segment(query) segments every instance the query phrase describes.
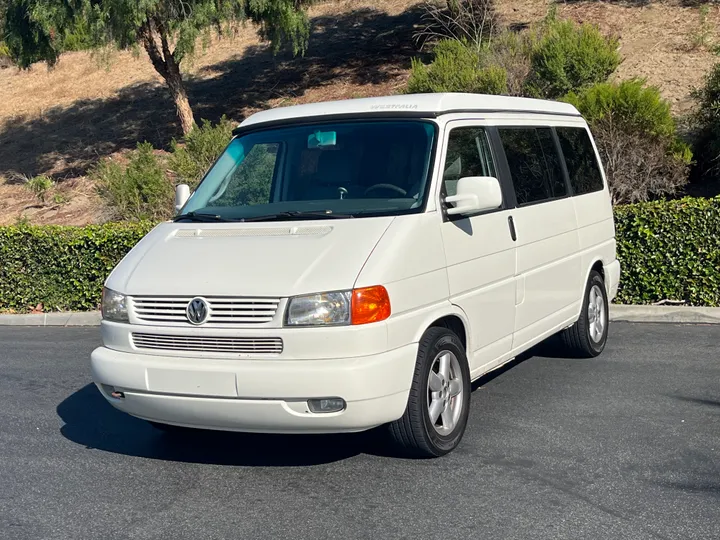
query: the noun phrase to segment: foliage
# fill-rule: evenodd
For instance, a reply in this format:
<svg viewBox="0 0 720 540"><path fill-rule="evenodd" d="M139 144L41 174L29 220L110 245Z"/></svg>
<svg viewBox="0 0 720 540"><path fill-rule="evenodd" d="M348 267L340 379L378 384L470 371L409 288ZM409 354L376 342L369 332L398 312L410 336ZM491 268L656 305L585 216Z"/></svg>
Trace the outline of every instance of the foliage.
<svg viewBox="0 0 720 540"><path fill-rule="evenodd" d="M609 186L613 204L633 203L651 200L659 197L676 195L688 183L689 163L682 156L674 155L666 140L649 136L645 133L624 129L621 122L616 122L617 115L610 115L594 123L592 130L604 168Z"/></svg>
<svg viewBox="0 0 720 540"><path fill-rule="evenodd" d="M69 196L65 194L59 193L55 193L53 196L53 202L58 205L67 204L70 200Z"/></svg>
<svg viewBox="0 0 720 540"><path fill-rule="evenodd" d="M146 142L137 144L137 149L131 153L127 165L122 165L118 162L107 159L100 162L91 172L90 176L95 181L99 194L114 211L117 217L126 220L137 220L164 219L173 214L173 187L159 159L155 154L151 144Z"/></svg>
<svg viewBox="0 0 720 540"><path fill-rule="evenodd" d="M706 180L720 179L720 62L712 68L705 78L704 85L693 93L699 104L694 119L698 129L698 133L695 147L697 158L697 173Z"/></svg>
<svg viewBox="0 0 720 540"><path fill-rule="evenodd" d="M170 169L176 176L176 182L188 184L192 189L196 187L206 172L215 161L228 144L232 135L233 124L224 115L217 125L212 125L208 120L203 120L202 125L195 129L185 138L185 145L180 145L176 140L172 141L172 154L168 164Z"/></svg>
<svg viewBox="0 0 720 540"><path fill-rule="evenodd" d="M688 145L679 139L669 105L661 96L657 87L645 86L644 81L636 79L615 83L600 83L576 93L572 92L563 98L574 105L583 115L591 126L608 179L614 203L635 203L678 193L687 183L692 154Z"/></svg>
<svg viewBox="0 0 720 540"><path fill-rule="evenodd" d="M60 54L69 48L91 48L104 49L111 47L127 49L143 45L155 70L165 81L175 103L184 134L188 134L194 127L194 120L180 69L182 61L193 54L200 37L207 37L212 30L222 31L224 26L248 20L257 23L261 37L270 40L275 51L289 43L295 54L304 52L309 38L309 22L303 7L313 0L8 0L9 4L5 18L4 38L13 59L25 69L35 62L43 60L51 66L57 62Z"/></svg>
<svg viewBox="0 0 720 540"><path fill-rule="evenodd" d="M576 91L594 84L606 81L618 66L621 60L618 50L618 39L603 36L596 27L588 24L577 25L569 20L558 20L551 14L547 20L541 34L530 55L531 69L527 84L527 93L532 96L556 100L571 91Z"/></svg>
<svg viewBox="0 0 720 540"><path fill-rule="evenodd" d="M45 175L39 175L27 180L25 187L34 194L41 203L45 203L48 191L54 186L53 180L49 177Z"/></svg>
<svg viewBox="0 0 720 540"><path fill-rule="evenodd" d="M540 36L537 29L532 28L520 33L512 31L506 31L498 32L486 46L484 50L484 57L487 65L495 65L504 69L507 74L507 95L514 96L526 96L526 84L531 68L531 53Z"/></svg>
<svg viewBox="0 0 720 540"><path fill-rule="evenodd" d="M711 8L707 5L703 5L699 7L698 16L698 26L690 33L689 50L695 50L705 48L710 45L710 39L712 35L712 25L707 19Z"/></svg>
<svg viewBox="0 0 720 540"><path fill-rule="evenodd" d="M659 201L616 207L615 212L616 231L618 242L617 249L622 268L618 301L624 303L646 304L653 303L666 299L683 301L692 305L720 306L720 200L720 196L712 199L690 198L667 201Z"/></svg>
<svg viewBox="0 0 720 540"><path fill-rule="evenodd" d="M423 12L422 17L423 23L415 38L423 42L433 42L443 39L451 39L468 42L477 48L483 45L494 32L497 21L497 15L494 4L494 0L426 0L422 6Z"/></svg>
<svg viewBox="0 0 720 540"><path fill-rule="evenodd" d="M571 91L579 91L595 83L606 81L620 63L617 39L604 37L595 27L586 24L578 26L571 21L557 20L552 11L543 24L533 27L522 33L506 30L484 35L482 39L457 35L447 30L435 34L451 37L435 42L432 63L426 66L414 59L407 92L428 92L459 91L556 99Z"/></svg>
<svg viewBox="0 0 720 540"><path fill-rule="evenodd" d="M63 51L64 40L73 35L83 43L96 47L112 43L119 48L128 48L139 42L146 27L152 26L166 37L174 37L175 47L172 54L177 62L194 52L198 38L209 29L221 29L224 23L249 19L259 24L262 36L271 40L276 48L290 42L295 52L301 52L305 47L309 34L308 18L297 7L307 2L292 0L185 0L181 2L174 0L9 0L6 29L13 37L8 46L21 65L26 67L34 61L45 60L52 65Z"/></svg>
<svg viewBox="0 0 720 540"><path fill-rule="evenodd" d="M675 123L671 114L669 103L662 98L659 89L653 86L646 86L642 79L633 79L615 83L600 83L579 92L571 92L565 96L564 100L574 105L583 115L591 125L608 116L614 116L620 127L629 131L648 134L661 137L674 137L676 130Z"/></svg>
<svg viewBox="0 0 720 540"><path fill-rule="evenodd" d="M615 207L617 251L622 267L618 303L648 304L666 299L682 301L692 305L720 306L720 197L712 199L691 198L643 203ZM48 310L92 310L98 307L103 282L114 266L153 227L149 221L84 227L32 226L22 223L15 226L0 227L0 309L26 311L40 303Z"/></svg>
<svg viewBox="0 0 720 540"><path fill-rule="evenodd" d="M494 94L502 94L507 93L507 73L503 68L493 65L483 66L483 59L481 54L467 43L455 40L447 39L438 42L434 49L434 61L427 66L417 59L413 59L410 77L408 81L407 92L412 93L451 92L464 92Z"/></svg>
<svg viewBox="0 0 720 540"><path fill-rule="evenodd" d="M38 227L25 224L0 227L0 309L11 309L17 311L25 311L41 303L47 311L70 310L94 310L98 308L103 282L112 269L131 248L149 231L152 225L148 223L126 223L81 227L46 226Z"/></svg>

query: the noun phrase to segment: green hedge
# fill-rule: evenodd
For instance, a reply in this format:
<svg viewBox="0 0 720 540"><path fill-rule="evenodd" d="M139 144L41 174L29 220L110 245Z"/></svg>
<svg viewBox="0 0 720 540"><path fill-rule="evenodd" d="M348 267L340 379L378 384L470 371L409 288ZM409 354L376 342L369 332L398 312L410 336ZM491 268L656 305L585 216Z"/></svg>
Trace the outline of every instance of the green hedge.
<svg viewBox="0 0 720 540"><path fill-rule="evenodd" d="M685 199L644 203L616 207L615 213L619 258L623 267L618 302L632 304L649 304L665 299L682 300L691 305L720 306L720 197L712 199ZM35 226L16 226L0 227L0 310L27 311L39 303L43 304L45 310L92 310L98 307L103 281L120 259L153 225L149 223L127 223L85 227Z"/></svg>
<svg viewBox="0 0 720 540"><path fill-rule="evenodd" d="M29 226L25 225L0 227L0 311L11 311L24 312L41 303L46 311L85 310L96 310L99 305L103 282L112 269L120 260L153 226L149 223L123 223L81 227L57 226Z"/></svg>
<svg viewBox="0 0 720 540"><path fill-rule="evenodd" d="M618 242L618 257L622 265L622 272L617 302L629 304L651 304L665 299L685 301L689 305L720 306L720 196L712 199L694 198L644 203L615 207L616 230Z"/></svg>

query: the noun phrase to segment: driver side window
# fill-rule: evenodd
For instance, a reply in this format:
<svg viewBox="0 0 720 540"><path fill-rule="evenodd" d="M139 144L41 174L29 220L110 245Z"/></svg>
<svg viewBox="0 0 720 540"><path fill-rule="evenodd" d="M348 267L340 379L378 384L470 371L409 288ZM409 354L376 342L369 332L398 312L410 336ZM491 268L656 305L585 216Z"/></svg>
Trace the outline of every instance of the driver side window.
<svg viewBox="0 0 720 540"><path fill-rule="evenodd" d="M460 178L472 176L496 176L495 168L486 131L483 127L466 126L452 129L449 134L443 178L444 191L447 196L455 195L457 190L457 184Z"/></svg>

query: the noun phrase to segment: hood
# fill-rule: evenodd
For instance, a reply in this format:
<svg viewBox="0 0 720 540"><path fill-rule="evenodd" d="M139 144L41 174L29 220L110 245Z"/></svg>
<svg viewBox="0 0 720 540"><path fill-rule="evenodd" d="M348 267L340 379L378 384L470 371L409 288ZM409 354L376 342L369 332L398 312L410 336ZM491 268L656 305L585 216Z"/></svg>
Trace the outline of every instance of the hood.
<svg viewBox="0 0 720 540"><path fill-rule="evenodd" d="M394 218L389 216L335 220L251 223L164 223L156 227L134 247L112 272L106 283L107 287L125 294L135 295L215 296L220 295L286 297L301 294L352 288L366 260Z"/></svg>

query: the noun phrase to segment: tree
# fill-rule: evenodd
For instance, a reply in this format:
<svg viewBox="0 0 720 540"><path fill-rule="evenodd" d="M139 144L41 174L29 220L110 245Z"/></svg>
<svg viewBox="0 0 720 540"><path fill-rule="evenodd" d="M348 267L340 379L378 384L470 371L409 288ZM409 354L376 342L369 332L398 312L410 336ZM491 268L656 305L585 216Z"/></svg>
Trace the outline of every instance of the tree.
<svg viewBox="0 0 720 540"><path fill-rule="evenodd" d="M5 17L5 41L13 59L22 67L27 68L34 62L45 60L49 66L54 66L62 52L63 36L79 28L88 33L87 39L92 47L114 46L123 49L141 46L145 49L155 70L164 79L174 101L184 134L188 134L194 125L193 115L180 69L181 62L194 52L198 38L204 33L214 29L221 32L233 23L249 20L259 25L261 37L271 41L276 52L284 44L290 44L295 55L305 50L309 35L309 23L303 7L313 0L7 0L8 5Z"/></svg>

